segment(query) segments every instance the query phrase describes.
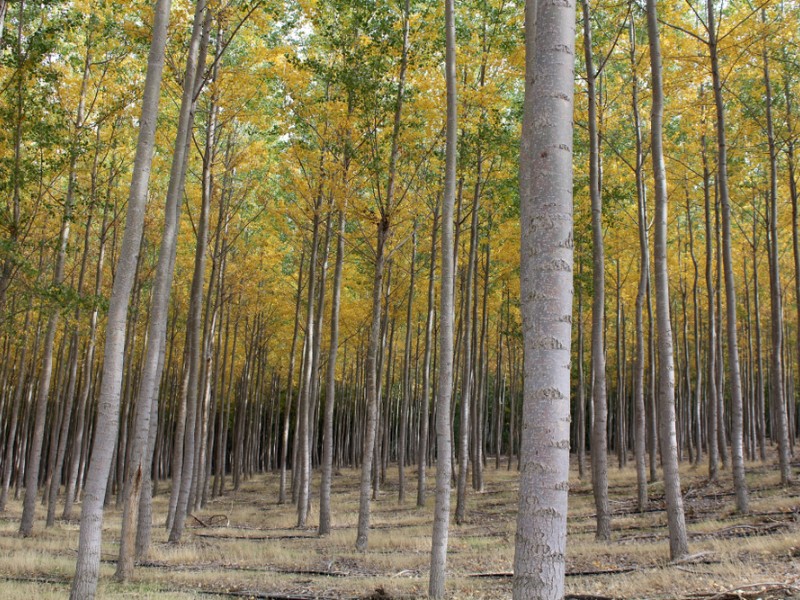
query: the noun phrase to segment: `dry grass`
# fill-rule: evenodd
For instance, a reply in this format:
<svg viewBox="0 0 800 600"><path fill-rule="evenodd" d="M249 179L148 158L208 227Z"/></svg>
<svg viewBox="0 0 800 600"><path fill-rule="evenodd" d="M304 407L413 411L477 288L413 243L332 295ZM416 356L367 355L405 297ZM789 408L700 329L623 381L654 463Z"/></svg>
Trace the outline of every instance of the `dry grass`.
<svg viewBox="0 0 800 600"><path fill-rule="evenodd" d="M271 474L246 482L241 490L213 501L197 517L207 524L213 515L225 514L228 526L206 527L190 518L182 545L168 544L160 520L154 530L154 542L148 562L138 567L131 583L115 584L111 578L118 548L119 510L109 509L106 516L99 597L177 599L224 596L230 593L277 594L329 598L367 598L380 588L389 597L423 597L426 592L432 518L433 489L426 508L415 507L415 472L410 469L406 504L398 505L394 469L373 506L369 550L364 553L354 551L358 471L344 471L333 480L333 533L325 538L317 538L315 528L296 529L294 508L277 504L277 476ZM637 514L634 501L635 475L632 467L608 472L614 529L611 543L594 540L594 508L590 482L572 477L569 520L567 593L620 598L682 598L765 582L799 585L800 573L800 487L781 488L774 465L748 464L748 481L751 491L751 515L734 513L729 472L722 472L719 483L708 485L704 469L683 465L682 475L691 551L700 555L694 563L670 564L661 484L649 485L652 512ZM510 598L517 491L517 472L489 467L483 493L470 492L466 523L451 527L448 588L453 598ZM15 501L0 521L0 598L64 598L73 572L78 533L77 523L59 523L47 530L37 521L34 538L22 539L16 535L21 509ZM164 515L168 489L156 496L155 514ZM317 506L312 506L309 523L316 523ZM754 594L748 597L789 597ZM473 577L477 574L496 574L492 577Z"/></svg>

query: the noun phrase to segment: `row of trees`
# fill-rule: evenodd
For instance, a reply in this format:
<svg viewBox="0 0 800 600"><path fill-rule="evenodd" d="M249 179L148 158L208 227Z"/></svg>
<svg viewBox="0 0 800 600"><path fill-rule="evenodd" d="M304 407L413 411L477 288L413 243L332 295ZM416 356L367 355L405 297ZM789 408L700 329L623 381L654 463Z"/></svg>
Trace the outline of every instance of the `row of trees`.
<svg viewBox="0 0 800 600"><path fill-rule="evenodd" d="M114 502L124 513L117 576L124 581L150 544L153 493L171 481L167 529L180 542L187 514L257 473L271 470L280 476L279 502L295 502L300 526L307 527L310 502L320 501L319 534L331 527L330 482L339 466L362 468L357 548L368 549L370 506L396 464L400 503L412 488L425 506L428 466L438 466L430 595L444 594L451 478L456 487L455 523L465 520L468 488L482 489L484 467L522 468L515 594L558 597L558 578L537 584L563 557L567 451L575 447L580 475L590 450L599 538L611 536L606 476L609 450L622 468L633 449L641 511L661 456L674 558L687 552L677 468L681 459L734 470L737 509L747 511L744 458L767 460L776 444L782 481L788 482L799 417L794 374L800 354L800 273L793 127L796 59L784 37L797 21L796 6L735 4L663 8L663 70L655 6L582 3L582 61L575 62L572 7L500 2L375 3L334 0L292 4L205 0L134 5L2 2L2 109L3 113L0 299L0 400L3 486L0 506L25 491L20 534L33 535L40 492L47 504L47 525L76 516L74 502L81 501L81 539L73 597L92 598L97 581L103 506ZM759 285L765 253L771 292L766 306ZM573 67L579 88L571 131ZM312 489L313 470L322 470L320 490ZM575 194L569 184L574 143ZM798 319L783 316L794 301ZM416 486L405 476L416 465Z"/></svg>

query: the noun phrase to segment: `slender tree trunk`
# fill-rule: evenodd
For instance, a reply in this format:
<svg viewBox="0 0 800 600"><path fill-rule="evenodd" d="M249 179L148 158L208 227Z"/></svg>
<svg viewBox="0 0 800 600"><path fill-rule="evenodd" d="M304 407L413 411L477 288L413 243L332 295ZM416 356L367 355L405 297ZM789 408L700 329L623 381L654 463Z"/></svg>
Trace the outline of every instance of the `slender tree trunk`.
<svg viewBox="0 0 800 600"><path fill-rule="evenodd" d="M428 451L430 402L431 396L431 354L435 308L434 301L436 250L439 211L437 203L433 211L433 219L431 239L430 265L428 283L424 354L423 363L422 404L420 416L417 461L418 472L417 489L417 507L425 507L426 500L427 472L426 474Z"/></svg>
<svg viewBox="0 0 800 600"><path fill-rule="evenodd" d="M583 282L582 278L577 286L578 320L577 358L578 380L578 385L576 440L579 478L583 479L585 475L586 431L586 389L584 363L585 338L584 334L583 295ZM583 262L579 260L580 264L579 270L581 276L583 273Z"/></svg>
<svg viewBox="0 0 800 600"><path fill-rule="evenodd" d="M670 556L673 561L688 554L688 543L678 468L678 452L675 421L674 376L672 337L669 310L669 289L667 243L667 182L664 162L663 139L663 105L662 64L656 5L656 0L647 0L647 18L652 80L651 139L655 198L654 248L659 370L659 419L665 494L670 543Z"/></svg>
<svg viewBox="0 0 800 600"><path fill-rule="evenodd" d="M705 275L707 295L708 325L706 355L707 353L707 396L706 400L707 412L707 432L709 481L716 481L717 477L719 456L718 433L716 370L717 372L716 357L717 342L716 338L715 289L713 278L713 232L711 223L710 178L706 149L705 132L701 138L701 152L703 167L704 212L705 216Z"/></svg>
<svg viewBox="0 0 800 600"><path fill-rule="evenodd" d="M315 311L317 281L316 276L318 250L319 246L319 227L321 204L321 189L315 202L312 224L311 255L310 254L307 303L305 352L302 387L298 399L299 428L295 437L295 442L298 446L298 457L299 465L293 465L293 469L299 469L297 510L298 514L297 526L302 528L306 525L309 497L310 462L309 446L310 430L310 419L309 415L312 392L312 378L317 375L313 371L314 361L312 355L316 347L314 339L316 334L314 317Z"/></svg>
<svg viewBox="0 0 800 600"><path fill-rule="evenodd" d="M762 50L765 90L766 94L765 103L770 166L770 187L767 210L768 218L768 236L770 263L770 276L771 336L770 403L775 411L781 484L786 485L791 481L791 453L790 449L786 405L783 386L783 314L782 307L779 259L777 197L778 193L777 154L772 113L772 90L767 49ZM763 461L765 457L764 437L766 433L761 425L758 434ZM764 413L763 407L759 406L760 412L760 422L763 426ZM766 13L762 8L762 19L766 21Z"/></svg>
<svg viewBox="0 0 800 600"><path fill-rule="evenodd" d="M786 149L789 179L789 187L792 209L792 242L794 266L796 317L796 347L795 351L798 362L800 359L800 240L798 240L798 196L795 159L795 143L793 121L792 98L788 74L785 80L784 99L786 107L786 126L788 131L786 138ZM793 413L787 416L790 429L789 440L793 450L795 435L795 424L800 416L800 409L796 408L795 400L788 403ZM792 393L789 398L796 398Z"/></svg>
<svg viewBox="0 0 800 600"><path fill-rule="evenodd" d="M593 414L591 448L592 482L596 511L596 538L600 540L610 539L611 530L607 472L607 431L608 419L605 345L603 328L605 304L605 261L602 218L602 201L599 176L599 141L597 127L597 106L595 86L596 75L593 63L591 26L588 0L583 0L584 51L587 76L589 111L590 165L590 192L592 211L593 293L592 316L592 374Z"/></svg>
<svg viewBox="0 0 800 600"><path fill-rule="evenodd" d="M189 319L187 326L186 387L181 399L181 404L185 404L185 428L182 442L175 446L177 450L182 450L180 478L173 477L173 489L180 486L169 538L170 542L177 542L181 539L186 516L190 506L191 483L193 479L195 467L196 422L199 398L201 339L200 334L205 263L205 241L201 239L207 236L208 214L207 210L201 218L205 220L205 233L198 232L198 245L190 294ZM172 183L173 174L178 175L177 194L182 196L185 185L189 146L194 119L196 101L202 78L210 32L211 14L207 7L206 0L198 0L195 12L190 50L187 59L184 93L181 105L181 115L187 110L184 149L177 167L181 171L171 172L170 179ZM178 157L181 134L180 128L173 161L173 169ZM201 244L203 256L198 257ZM171 260L174 269L174 249Z"/></svg>
<svg viewBox="0 0 800 600"><path fill-rule="evenodd" d="M637 479L637 506L640 513L645 510L648 502L646 460L645 358L644 309L650 278L650 264L645 181L643 171L644 161L639 104L634 20L632 15L629 27L631 67L633 72L632 83L632 106L636 143L636 160L635 169L637 196L637 208L640 256L639 277L635 308L636 348L636 360L634 370L634 412L635 418L634 449Z"/></svg>
<svg viewBox="0 0 800 600"><path fill-rule="evenodd" d="M322 478L320 489L320 509L318 535L330 535L331 523L331 487L333 468L333 437L334 405L336 393L336 363L338 347L339 327L339 317L341 298L341 289L344 253L345 217L344 207L339 213L336 261L333 284L333 294L331 314L331 327L329 351L326 378L326 396L323 431L323 445Z"/></svg>
<svg viewBox="0 0 800 600"><path fill-rule="evenodd" d="M714 96L717 119L718 188L722 215L722 248L726 298L726 317L732 422L731 441L732 467L737 510L741 513L748 513L748 494L745 476L743 449L743 405L742 400L736 313L737 301L733 268L731 233L731 210L728 186L726 130L721 77L718 63L714 8L714 4L709 0L707 4L707 24Z"/></svg>
<svg viewBox="0 0 800 600"><path fill-rule="evenodd" d="M291 415L295 360L299 326L300 307L302 294L305 251L303 246L299 265L297 291L295 299L295 308L294 327L289 360L289 369L287 377L287 390L284 411L282 435L279 495L278 503L283 505L286 501L286 483L287 461ZM293 463L292 468L296 468Z"/></svg>
<svg viewBox="0 0 800 600"><path fill-rule="evenodd" d="M397 164L399 153L399 139L409 47L409 0L405 0L403 16L403 41L392 132L386 193L383 201L379 207L379 216L376 224L375 269L373 285L370 334L369 332L366 365L366 427L364 438L356 546L358 551L365 551L367 547L370 517L370 490L373 474L373 467L381 467L374 464L375 442L378 424L378 415L379 373L377 358L380 341L381 317L381 299L386 258L386 245L392 233L391 218L394 207Z"/></svg>
<svg viewBox="0 0 800 600"><path fill-rule="evenodd" d="M457 152L457 106L455 12L454 0L445 0L445 43L446 116L445 178L443 194L440 301L438 387L436 405L436 429L437 451L436 490L428 596L435 599L444 598L447 569L447 554L449 530L452 458L450 421L453 386L454 310L454 287L455 273L453 217L456 192Z"/></svg>
<svg viewBox="0 0 800 600"><path fill-rule="evenodd" d="M472 397L474 386L475 373L473 347L473 323L472 307L473 299L473 288L477 262L478 230L478 218L481 182L481 161L479 153L472 210L469 254L465 279L463 322L464 331L463 340L463 356L461 390L461 404L459 434L459 468L457 485L456 524L463 524L465 518L467 477L469 465L470 411L473 401Z"/></svg>
<svg viewBox="0 0 800 600"><path fill-rule="evenodd" d="M700 332L701 328L698 285L699 287L699 268L694 249L694 228L691 207L691 203L688 192L688 182L687 185L686 206L690 256L692 261L693 269L692 299L693 313L694 360L696 375L693 406L693 416L687 415L689 420L694 422L695 426L694 435L694 443L695 449L694 464L699 465L703 459L703 430L701 420L701 411L703 382L700 345L701 347Z"/></svg>
<svg viewBox="0 0 800 600"><path fill-rule="evenodd" d="M412 237L412 250L410 266L410 277L407 307L403 375L403 393L397 446L398 478L398 501L402 504L405 500L405 469L407 448L406 448L411 390L411 345L412 329L411 322L414 293L416 252L417 243L416 226L415 222Z"/></svg>
<svg viewBox="0 0 800 600"><path fill-rule="evenodd" d="M356 550L365 551L367 547L370 515L370 502L375 454L375 445L378 423L377 405L378 389L378 381L377 356L380 343L380 333L382 294L385 263L385 245L391 229L388 220L385 216L378 224L375 271L373 282L373 290L370 332L368 342L366 370L366 383L367 417L363 448L358 527L356 543Z"/></svg>
<svg viewBox="0 0 800 600"><path fill-rule="evenodd" d="M71 600L91 600L95 595L99 570L103 512L103 503L118 425L123 353L129 301L141 243L145 204L147 197L164 60L164 55L171 0L158 0L154 10L153 28L134 165L124 234L109 305L102 377L96 430L102 433L97 435L88 472L82 512L76 572L71 591Z"/></svg>

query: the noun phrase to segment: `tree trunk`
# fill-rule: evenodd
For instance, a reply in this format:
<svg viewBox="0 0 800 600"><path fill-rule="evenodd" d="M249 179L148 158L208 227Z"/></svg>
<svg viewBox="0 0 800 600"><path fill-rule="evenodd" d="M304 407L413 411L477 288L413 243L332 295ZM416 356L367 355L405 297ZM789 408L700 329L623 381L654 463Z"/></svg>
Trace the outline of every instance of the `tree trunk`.
<svg viewBox="0 0 800 600"><path fill-rule="evenodd" d="M317 283L316 274L319 243L319 227L321 203L322 199L320 190L315 202L312 227L311 252L309 266L306 325L305 352L302 387L298 400L299 427L296 433L295 442L298 446L298 459L299 465L293 465L293 469L299 469L298 484L298 498L297 503L298 517L297 526L303 528L306 524L309 497L310 461L309 434L310 419L309 415L312 392L312 378L317 375L313 372L314 361L312 355L316 347L314 339L316 333L314 320L316 297L316 287Z"/></svg>
<svg viewBox="0 0 800 600"><path fill-rule="evenodd" d="M463 334L463 357L461 387L461 405L459 431L459 468L457 485L456 524L463 524L465 518L466 490L469 464L470 410L473 402L472 394L478 392L474 390L475 373L473 347L473 318L472 311L474 279L476 275L478 236L478 218L481 182L481 158L479 152L473 201L471 221L469 254L464 285Z"/></svg>
<svg viewBox="0 0 800 600"><path fill-rule="evenodd" d="M97 434L88 471L82 513L76 571L71 590L71 600L91 600L95 595L99 570L104 500L111 461L119 423L119 395L121 384L123 354L129 301L141 243L145 204L147 197L164 60L164 55L171 0L158 0L154 10L153 32L148 60L138 137L121 251L118 259L108 312L103 368L97 422Z"/></svg>
<svg viewBox="0 0 800 600"><path fill-rule="evenodd" d="M715 306L715 288L713 278L713 251L712 247L713 233L711 222L710 175L707 157L705 132L701 138L703 172L704 209L705 219L705 274L708 308L708 321L707 346L706 350L707 358L706 370L708 375L706 404L707 408L707 432L709 481L716 481L717 477L719 456L717 408L718 404L716 380L717 362L716 352L717 348Z"/></svg>
<svg viewBox="0 0 800 600"><path fill-rule="evenodd" d="M426 502L427 473L426 472L428 452L429 422L431 391L431 352L435 309L434 302L436 247L439 211L437 202L433 211L433 220L431 236L430 266L429 270L425 338L423 364L422 403L420 417L417 460L418 473L417 488L417 507L424 507Z"/></svg>
<svg viewBox="0 0 800 600"><path fill-rule="evenodd" d="M664 162L663 141L663 105L662 64L656 5L656 0L647 0L647 19L652 81L651 140L655 199L654 246L656 312L658 328L659 388L659 418L661 449L670 544L670 559L676 560L688 554L688 545L678 467L678 452L675 421L674 376L672 338L669 308L669 289L667 243L667 182Z"/></svg>
<svg viewBox="0 0 800 600"><path fill-rule="evenodd" d="M333 466L333 434L334 406L336 391L336 363L338 347L339 327L339 316L341 300L341 288L344 253L345 218L345 208L341 208L339 214L339 219L336 260L333 284L333 294L331 314L331 326L330 341L326 379L326 396L323 431L323 445L322 478L320 489L320 509L318 535L330 535L331 523L331 508L330 501Z"/></svg>
<svg viewBox="0 0 800 600"><path fill-rule="evenodd" d="M707 4L707 22L714 97L717 119L718 188L722 215L722 249L726 299L726 321L729 358L729 367L732 426L731 437L731 449L732 467L737 510L741 513L748 513L748 493L746 484L743 451L743 411L737 330L736 309L737 305L733 266L731 234L731 212L728 185L726 131L724 107L722 95L722 82L718 63L714 8L714 4L709 0Z"/></svg>
<svg viewBox="0 0 800 600"><path fill-rule="evenodd" d="M194 271L192 281L187 329L187 372L185 397L181 397L181 404L185 404L185 427L183 439L176 444L176 449L182 453L180 477L173 476L173 490L180 485L169 538L171 542L180 541L190 501L191 486L195 467L196 420L199 398L201 339L200 333L205 263L205 246L202 258L198 255L201 245L206 246L202 239L198 239ZM206 0L198 0L193 23L192 39L187 60L184 90L181 106L181 116L187 111L183 153L180 157L180 163L176 164L179 153L178 144L182 142L180 128L172 165L180 171L171 171L170 184L176 174L178 180L176 194L182 197L185 184L189 146L191 141L197 95L203 82L202 78L210 32L211 13L207 8ZM207 236L208 209L204 215L206 234L197 233L199 238ZM170 281L174 270L175 253L173 245L171 264Z"/></svg>
<svg viewBox="0 0 800 600"><path fill-rule="evenodd" d="M607 471L607 431L608 419L605 345L603 328L605 305L605 262L602 217L602 201L599 177L599 141L597 127L597 106L595 86L596 74L593 67L591 26L588 0L583 0L584 51L587 75L590 152L590 193L592 212L593 292L592 317L592 375L593 415L591 445L592 482L596 511L596 538L601 541L610 539L611 531Z"/></svg>
<svg viewBox="0 0 800 600"><path fill-rule="evenodd" d="M366 362L366 429L364 435L356 547L360 552L367 549L370 517L370 489L373 475L375 442L378 424L378 399L379 375L377 358L380 341L381 319L381 299L386 258L386 245L392 233L391 218L394 207L397 164L399 152L399 139L409 47L409 0L405 0L403 16L403 41L392 132L386 193L384 199L379 206L379 214L376 225L375 270L373 281L371 319Z"/></svg>
<svg viewBox="0 0 800 600"><path fill-rule="evenodd" d="M513 596L514 600L543 599L556 600L564 597L564 589L569 459L570 354L573 272L572 126L574 84L573 80L575 3L540 2L538 7L530 0L526 4L526 81L520 156L521 256L520 278L524 349L524 394L519 505L517 520L514 566ZM584 3L584 16L588 17L588 6Z"/></svg>
<svg viewBox="0 0 800 600"><path fill-rule="evenodd" d="M636 143L636 156L635 171L637 195L637 211L640 255L639 278L635 307L636 349L636 360L634 368L634 450L637 478L637 508L641 513L645 510L648 502L646 460L645 360L644 309L650 278L650 265L646 197L646 190L643 171L644 161L639 104L634 20L632 15L629 26L630 54L632 73L632 106Z"/></svg>
<svg viewBox="0 0 800 600"><path fill-rule="evenodd" d="M457 150L457 105L455 13L454 0L445 0L445 37L446 124L445 177L443 194L440 301L438 387L436 403L436 428L437 450L436 490L428 596L435 599L444 598L447 569L447 554L449 530L452 457L450 420L453 385L454 309L454 289L455 271L453 217L456 192Z"/></svg>
<svg viewBox="0 0 800 600"><path fill-rule="evenodd" d="M286 500L286 481L287 461L291 415L295 360L299 325L300 308L302 295L305 249L303 245L298 272L298 278L297 291L295 299L295 310L293 334L289 360L289 368L287 378L287 389L284 410L280 465L279 504L284 504ZM292 470L296 468L293 463Z"/></svg>
<svg viewBox="0 0 800 600"><path fill-rule="evenodd" d="M417 243L416 226L415 222L412 237L412 250L410 266L410 277L407 307L403 373L403 392L397 447L398 477L398 501L402 504L405 500L405 468L407 448L406 448L411 390L411 341L412 329L411 322L414 293L416 252Z"/></svg>
<svg viewBox="0 0 800 600"><path fill-rule="evenodd" d="M772 113L772 91L767 50L765 46L762 53L766 96L765 101L770 167L770 187L767 210L768 218L768 236L770 263L770 307L771 337L770 402L775 412L778 443L779 465L782 485L788 485L791 479L791 457L786 406L783 385L783 319L779 259L777 194L778 196L777 156ZM758 435L761 448L762 460L766 458L764 444L765 433L763 425L764 413L760 405L760 423ZM766 20L766 13L762 8L762 20Z"/></svg>

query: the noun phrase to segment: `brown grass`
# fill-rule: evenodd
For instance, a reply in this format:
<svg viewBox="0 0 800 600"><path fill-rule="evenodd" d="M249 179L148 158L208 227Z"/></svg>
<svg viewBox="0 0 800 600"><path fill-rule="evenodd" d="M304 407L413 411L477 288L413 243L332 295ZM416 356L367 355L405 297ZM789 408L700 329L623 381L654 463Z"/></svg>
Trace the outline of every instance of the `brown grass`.
<svg viewBox="0 0 800 600"><path fill-rule="evenodd" d="M106 514L99 598L147 598L172 599L225 597L226 593L278 594L327 598L368 598L379 588L389 597L425 597L432 523L433 489L426 508L415 507L415 470L410 469L406 504L398 505L394 469L372 508L372 529L367 553L354 551L358 472L346 469L334 479L332 535L318 538L315 529L296 530L294 507L277 505L277 475L263 475L245 483L242 489L212 501L197 517L207 524L213 515L225 515L228 525L207 527L190 518L182 545L167 544L162 517L156 523L151 554L126 585L111 581L118 547L119 511L110 508ZM609 477L614 529L611 543L594 540L594 509L590 483L573 475L570 497L567 593L620 598L685 598L762 583L800 584L800 487L781 488L775 465L748 464L748 481L751 491L751 515L738 515L734 512L729 472L722 472L719 483L708 485L704 468L683 465L682 476L691 552L699 556L692 563L674 564L669 562L665 512L661 510L637 514L634 501L635 475L632 468L610 470ZM448 588L453 598L510 598L518 474L488 467L484 492L469 492L466 523L451 526ZM61 522L47 530L37 521L34 538L22 539L16 535L21 506L13 502L0 521L0 598L64 598L74 567L78 533L78 524ZM753 587L740 597L791 597L792 587L770 596ZM653 509L663 509L661 484L649 485ZM163 516L168 495L167 485L155 500L155 514ZM315 523L318 506L313 504L309 522ZM613 573L585 575L599 570Z"/></svg>

